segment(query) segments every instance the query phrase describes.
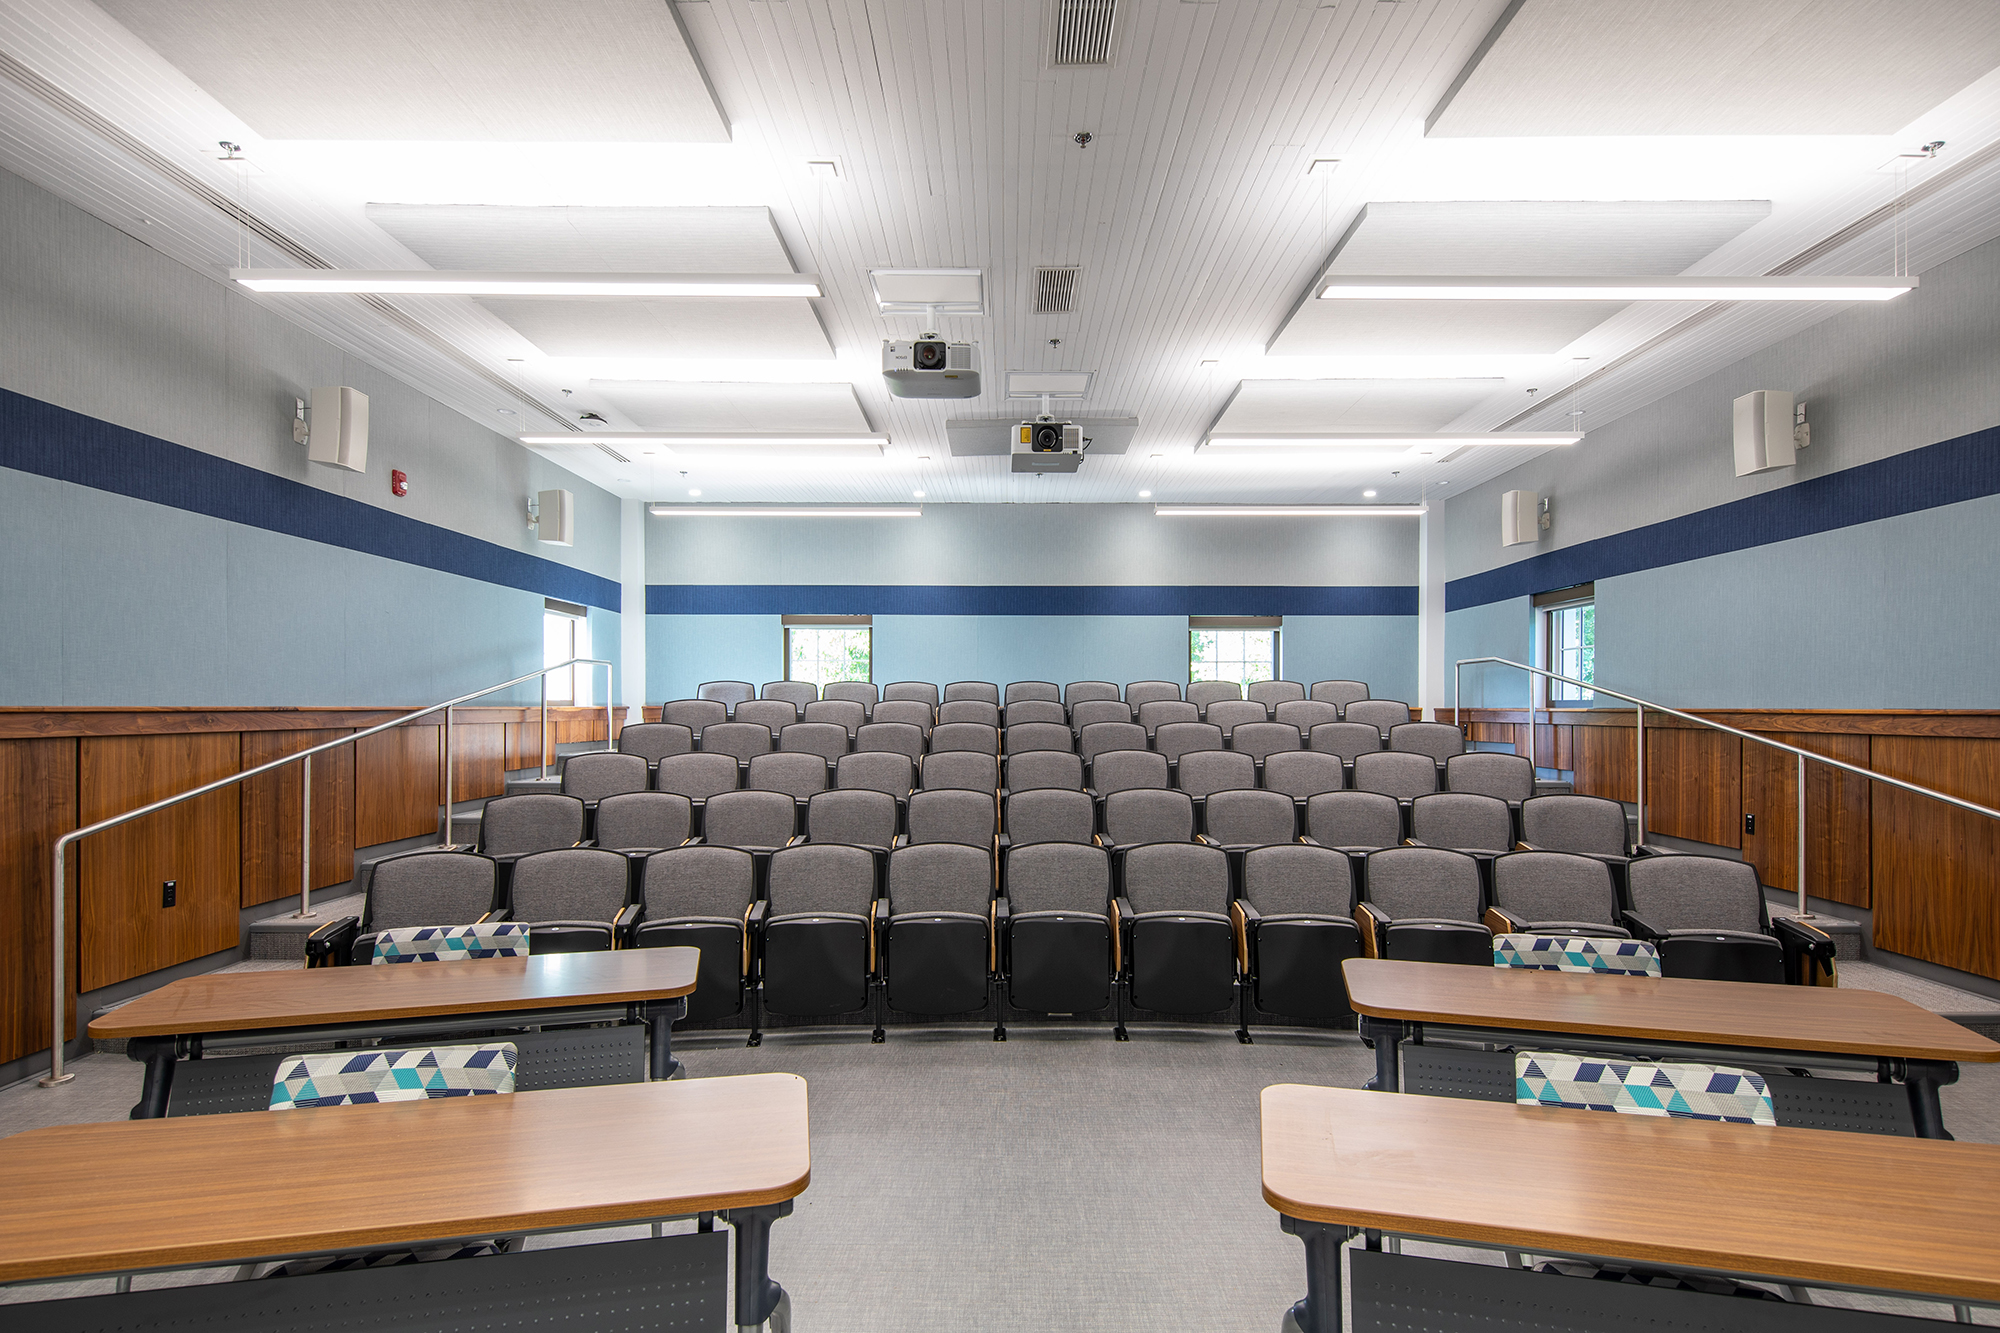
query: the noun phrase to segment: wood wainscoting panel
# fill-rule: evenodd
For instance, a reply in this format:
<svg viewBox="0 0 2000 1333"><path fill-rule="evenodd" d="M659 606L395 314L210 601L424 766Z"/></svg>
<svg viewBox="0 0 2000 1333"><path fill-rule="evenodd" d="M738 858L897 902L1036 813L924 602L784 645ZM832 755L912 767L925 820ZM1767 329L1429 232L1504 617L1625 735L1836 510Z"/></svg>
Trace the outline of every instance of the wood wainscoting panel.
<svg viewBox="0 0 2000 1333"><path fill-rule="evenodd" d="M1871 783L1866 779L1809 762L1807 772L1807 893L1863 909L1871 906ZM1742 835L1743 858L1755 867L1764 885L1796 893L1797 757L1752 743L1742 743L1742 808L1746 825L1754 815L1755 831L1746 827ZM1864 767L1870 763L1870 739L1867 735L1773 733L1771 739Z"/></svg>
<svg viewBox="0 0 2000 1333"><path fill-rule="evenodd" d="M393 728L355 742L355 844L358 849L438 832L440 793L440 725L413 725Z"/></svg>
<svg viewBox="0 0 2000 1333"><path fill-rule="evenodd" d="M1630 803L1636 799L1637 791L1633 730L1628 721L1625 725L1595 725L1579 724L1566 728L1574 733L1573 757L1574 787L1578 793Z"/></svg>
<svg viewBox="0 0 2000 1333"><path fill-rule="evenodd" d="M507 762L506 745L506 724L499 722L462 723L455 720L452 729L453 786L452 795L454 802L498 796L504 792Z"/></svg>
<svg viewBox="0 0 2000 1333"><path fill-rule="evenodd" d="M1647 827L1650 831L1713 845L1736 847L1741 846L1741 740L1725 733L1682 726L1649 726L1646 733L1647 771Z"/></svg>
<svg viewBox="0 0 2000 1333"><path fill-rule="evenodd" d="M1875 946L1992 978L2000 978L2000 823L1882 784L1874 784L1872 803L1873 926ZM1993 808L2000 808L2000 739L1876 735L1872 739L1872 769Z"/></svg>
<svg viewBox="0 0 2000 1333"><path fill-rule="evenodd" d="M80 844L80 983L85 992L239 945L241 794L233 786L97 835ZM240 770L241 733L85 737L78 742L80 822L93 823ZM163 907L163 882L175 881L176 906Z"/></svg>
<svg viewBox="0 0 2000 1333"><path fill-rule="evenodd" d="M242 851L240 905L247 908L298 894L300 887L301 764L294 764L241 785ZM352 879L354 854L354 746L344 746L312 758L313 889L347 884ZM244 732L242 762L248 769L352 733L344 730Z"/></svg>
<svg viewBox="0 0 2000 1333"><path fill-rule="evenodd" d="M76 827L77 741L66 738L0 740L0 873L0 916L10 927L0 938L0 1062L15 1060L49 1048L51 1012L50 937L52 856L55 839ZM69 975L70 1017L73 1032L77 933L76 860L72 854L67 867L65 954Z"/></svg>

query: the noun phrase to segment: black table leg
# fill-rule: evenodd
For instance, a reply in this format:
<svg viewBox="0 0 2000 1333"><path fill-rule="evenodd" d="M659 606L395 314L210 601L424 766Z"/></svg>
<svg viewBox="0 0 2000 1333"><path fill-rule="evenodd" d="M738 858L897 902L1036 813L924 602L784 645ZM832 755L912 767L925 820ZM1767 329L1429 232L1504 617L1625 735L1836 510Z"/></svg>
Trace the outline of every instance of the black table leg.
<svg viewBox="0 0 2000 1333"><path fill-rule="evenodd" d="M1956 1062L1911 1061L1906 1062L1904 1080L1918 1137L1949 1140L1955 1138L1943 1127L1939 1089L1958 1080L1959 1072Z"/></svg>
<svg viewBox="0 0 2000 1333"><path fill-rule="evenodd" d="M671 1055L671 1026L686 1014L686 1002L684 997L668 1001L654 1001L646 1007L651 1049L650 1079L655 1080L673 1079L682 1075L684 1066Z"/></svg>
<svg viewBox="0 0 2000 1333"><path fill-rule="evenodd" d="M1341 1245L1353 1235L1353 1229L1344 1225L1308 1221L1281 1215L1281 1230L1300 1238L1305 1248L1307 1272L1307 1297L1291 1307L1291 1317L1302 1333L1340 1333L1342 1326Z"/></svg>
<svg viewBox="0 0 2000 1333"><path fill-rule="evenodd" d="M1363 1085L1365 1089L1395 1093L1400 1091L1398 1047L1405 1034L1404 1024L1398 1020L1387 1020L1361 1014L1359 1021L1361 1034L1373 1041L1376 1064L1376 1076Z"/></svg>
<svg viewBox="0 0 2000 1333"><path fill-rule="evenodd" d="M173 1036L132 1038L128 1043L127 1057L146 1065L140 1101L130 1109L129 1119L165 1118L172 1084L177 1043Z"/></svg>
<svg viewBox="0 0 2000 1333"><path fill-rule="evenodd" d="M776 1204L753 1208L728 1210L719 1214L736 1232L735 1321L740 1329L754 1329L773 1318L773 1333L787 1333L778 1323L789 1324L789 1303L782 1287L768 1276L770 1229L775 1220L790 1215L793 1209L793 1201L787 1200Z"/></svg>

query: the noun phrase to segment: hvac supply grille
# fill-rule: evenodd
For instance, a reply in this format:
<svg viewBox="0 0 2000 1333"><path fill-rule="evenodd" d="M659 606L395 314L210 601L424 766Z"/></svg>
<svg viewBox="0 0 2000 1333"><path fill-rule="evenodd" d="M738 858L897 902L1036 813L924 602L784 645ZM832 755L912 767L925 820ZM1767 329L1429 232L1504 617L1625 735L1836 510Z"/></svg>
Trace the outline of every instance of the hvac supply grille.
<svg viewBox="0 0 2000 1333"><path fill-rule="evenodd" d="M1075 267L1037 267L1035 271L1035 289L1034 310L1038 313L1067 313L1072 311L1076 278L1079 270Z"/></svg>
<svg viewBox="0 0 2000 1333"><path fill-rule="evenodd" d="M1051 24L1050 66L1087 66L1108 64L1117 0L1054 0Z"/></svg>

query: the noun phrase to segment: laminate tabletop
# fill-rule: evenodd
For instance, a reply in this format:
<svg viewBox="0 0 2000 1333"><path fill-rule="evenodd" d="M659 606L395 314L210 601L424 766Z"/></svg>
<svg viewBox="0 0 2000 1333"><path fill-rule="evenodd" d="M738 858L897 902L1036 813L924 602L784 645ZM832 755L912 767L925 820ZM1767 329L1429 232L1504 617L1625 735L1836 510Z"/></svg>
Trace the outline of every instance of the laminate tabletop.
<svg viewBox="0 0 2000 1333"><path fill-rule="evenodd" d="M1899 997L1871 990L1623 976L1356 958L1342 964L1353 1009L1373 1017L1406 1021L1678 1041L1710 1045L1944 1061L2000 1062L2000 1044Z"/></svg>
<svg viewBox="0 0 2000 1333"><path fill-rule="evenodd" d="M1538 1252L1561 1252L1972 1300L2000 1301L2000 1250L1991 1235L1992 1200L2000 1195L2000 1147L1817 1130L1686 1120L1285 1084L1264 1088L1261 1098L1262 1196L1278 1212L1300 1219Z"/></svg>
<svg viewBox="0 0 2000 1333"><path fill-rule="evenodd" d="M694 990L700 951L686 947L536 955L498 959L315 968L294 971L218 972L178 980L94 1018L88 1035L101 1039L243 1031L446 1015L621 1004L680 997Z"/></svg>
<svg viewBox="0 0 2000 1333"><path fill-rule="evenodd" d="M607 1224L775 1203L798 1196L811 1180L806 1085L797 1075L776 1074L624 1084L465 1098L63 1126L33 1130L0 1141L0 1282L333 1251L533 1230Z"/></svg>

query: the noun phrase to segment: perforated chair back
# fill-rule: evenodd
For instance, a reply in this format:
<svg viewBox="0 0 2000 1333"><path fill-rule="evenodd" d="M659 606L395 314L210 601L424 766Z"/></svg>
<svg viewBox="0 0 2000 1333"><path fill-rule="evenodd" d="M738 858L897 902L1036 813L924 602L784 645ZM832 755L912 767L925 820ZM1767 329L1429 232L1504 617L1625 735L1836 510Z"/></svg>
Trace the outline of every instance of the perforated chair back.
<svg viewBox="0 0 2000 1333"><path fill-rule="evenodd" d="M1534 796L1535 773L1533 763L1524 756L1495 752L1472 752L1452 756L1446 760L1446 789L1490 796L1514 803L1526 801Z"/></svg>
<svg viewBox="0 0 2000 1333"><path fill-rule="evenodd" d="M1101 796L1118 791L1140 789L1167 790L1170 785L1170 772L1165 756L1149 751L1134 749L1106 752L1098 757L1091 770L1092 787Z"/></svg>
<svg viewBox="0 0 2000 1333"><path fill-rule="evenodd" d="M947 684L943 696L944 702L975 701L999 705L1001 697L998 685L988 682L961 681Z"/></svg>
<svg viewBox="0 0 2000 1333"><path fill-rule="evenodd" d="M1338 791L1308 798L1306 815L1306 832L1316 841L1329 847L1359 850L1393 847L1402 840L1401 812L1394 798L1375 793Z"/></svg>
<svg viewBox="0 0 2000 1333"><path fill-rule="evenodd" d="M534 926L600 924L608 927L627 902L630 875L628 859L612 851L596 848L570 848L532 854L515 863L509 890L512 919Z"/></svg>
<svg viewBox="0 0 2000 1333"><path fill-rule="evenodd" d="M1193 751L1182 757L1175 773L1175 786L1192 797L1205 797L1215 792L1234 789L1253 789L1257 786L1255 763L1251 756L1230 751Z"/></svg>
<svg viewBox="0 0 2000 1333"><path fill-rule="evenodd" d="M1333 849L1289 843L1254 848L1245 855L1242 870L1243 896L1266 918L1290 916L1324 916L1353 918L1355 895L1350 858Z"/></svg>
<svg viewBox="0 0 2000 1333"><path fill-rule="evenodd" d="M1035 912L1080 912L1108 916L1110 903L1110 871L1108 855L1098 847L1070 842L1048 842L1026 847L1017 845L1009 856L1006 896L1013 915Z"/></svg>
<svg viewBox="0 0 2000 1333"><path fill-rule="evenodd" d="M1296 808L1291 799L1280 793L1260 790L1227 790L1214 793L1206 802L1204 814L1205 832L1210 839L1227 847L1258 847L1294 842L1296 835Z"/></svg>
<svg viewBox="0 0 2000 1333"><path fill-rule="evenodd" d="M1516 1103L1636 1115L1776 1126L1773 1100L1763 1076L1746 1069L1694 1063L1648 1062L1540 1051L1515 1052Z"/></svg>
<svg viewBox="0 0 2000 1333"><path fill-rule="evenodd" d="M824 721L793 722L778 734L777 742L779 751L815 755L830 764L849 752L852 740L845 727L836 722Z"/></svg>
<svg viewBox="0 0 2000 1333"><path fill-rule="evenodd" d="M934 754L956 751L967 751L998 757L1000 742L1000 731L995 727L975 722L949 722L936 726L930 736L930 752Z"/></svg>
<svg viewBox="0 0 2000 1333"><path fill-rule="evenodd" d="M823 791L809 798L806 819L806 837L811 843L835 843L881 849L892 848L895 843L898 820L895 798L885 793L862 789Z"/></svg>
<svg viewBox="0 0 2000 1333"><path fill-rule="evenodd" d="M871 722L860 729L855 736L855 749L856 753L889 752L904 755L914 764L920 761L925 752L925 738L922 728L913 724L896 722Z"/></svg>
<svg viewBox="0 0 2000 1333"><path fill-rule="evenodd" d="M1388 734L1386 748L1392 751L1424 754L1435 762L1442 763L1464 752L1464 736L1456 725L1434 722L1408 722L1391 727Z"/></svg>
<svg viewBox="0 0 2000 1333"><path fill-rule="evenodd" d="M1193 809L1191 797L1183 791L1127 790L1107 796L1104 802L1106 841L1120 845L1191 841L1193 834Z"/></svg>
<svg viewBox="0 0 2000 1333"><path fill-rule="evenodd" d="M733 719L739 723L763 725L774 734L799 720L799 709L789 701L777 699L756 699L737 704Z"/></svg>
<svg viewBox="0 0 2000 1333"><path fill-rule="evenodd" d="M1146 730L1149 737L1154 736L1160 726L1172 723L1200 723L1200 710L1194 705L1178 699L1148 700L1138 707L1136 720Z"/></svg>
<svg viewBox="0 0 2000 1333"><path fill-rule="evenodd" d="M1302 737L1296 728L1288 724L1272 722L1238 723L1229 735L1230 749L1261 761L1280 753L1300 751L1302 744Z"/></svg>
<svg viewBox="0 0 2000 1333"><path fill-rule="evenodd" d="M1206 705L1205 720L1221 729L1227 738L1237 725L1268 722L1268 712L1263 704L1244 699L1222 699Z"/></svg>
<svg viewBox="0 0 2000 1333"><path fill-rule="evenodd" d="M1224 739L1220 728L1210 724L1198 722L1168 722L1160 725L1154 734L1154 749L1173 763L1191 753L1224 749Z"/></svg>
<svg viewBox="0 0 2000 1333"><path fill-rule="evenodd" d="M1197 912L1225 915L1229 910L1230 884L1228 856L1219 849L1191 843L1162 842L1134 847L1124 857L1123 896L1138 913Z"/></svg>
<svg viewBox="0 0 2000 1333"><path fill-rule="evenodd" d="M808 681L783 680L765 683L760 689L759 698L783 700L792 704L801 711L807 705L819 699L818 685Z"/></svg>
<svg viewBox="0 0 2000 1333"><path fill-rule="evenodd" d="M609 796L598 807L593 840L598 847L619 851L678 847L692 835L692 803L688 798L675 794L650 791Z"/></svg>
<svg viewBox="0 0 2000 1333"><path fill-rule="evenodd" d="M917 702L934 711L940 704L940 696L938 686L930 682L902 681L885 685L882 690L882 702Z"/></svg>
<svg viewBox="0 0 2000 1333"><path fill-rule="evenodd" d="M1232 681L1197 681L1189 683L1185 697L1187 701L1204 710L1211 704L1227 700L1239 700L1243 697L1240 683Z"/></svg>
<svg viewBox="0 0 2000 1333"><path fill-rule="evenodd" d="M900 800L908 796L914 783L915 769L908 756L897 752L878 751L843 755L835 765L835 787L842 789L863 789L883 792Z"/></svg>
<svg viewBox="0 0 2000 1333"><path fill-rule="evenodd" d="M1755 869L1749 863L1697 855L1640 856L1631 863L1628 874L1628 894L1631 908L1647 925L1661 931L1729 931L1760 934L1767 932L1766 908Z"/></svg>
<svg viewBox="0 0 2000 1333"><path fill-rule="evenodd" d="M1064 722L1029 722L1008 726L1003 734L1003 749L1010 755L1036 750L1072 751L1076 740Z"/></svg>
<svg viewBox="0 0 2000 1333"><path fill-rule="evenodd" d="M1521 851L1496 858L1493 867L1493 905L1519 921L1529 931L1546 934L1580 927L1609 928L1619 933L1616 893L1608 864L1595 858L1555 852Z"/></svg>
<svg viewBox="0 0 2000 1333"><path fill-rule="evenodd" d="M1349 680L1327 680L1313 683L1307 696L1312 700L1330 703L1342 709L1351 702L1369 699L1369 688L1365 682Z"/></svg>
<svg viewBox="0 0 2000 1333"><path fill-rule="evenodd" d="M935 719L932 705L919 700L886 698L875 707L871 720L873 725L894 724L903 724L915 726L922 732L928 733L933 727Z"/></svg>
<svg viewBox="0 0 2000 1333"><path fill-rule="evenodd" d="M1085 727L1098 723L1133 723L1133 713L1122 700L1114 699L1084 700L1071 706L1069 719L1072 730L1080 733Z"/></svg>
<svg viewBox="0 0 2000 1333"><path fill-rule="evenodd" d="M1092 843L1094 836L1095 809L1090 797L1083 792L1056 788L1039 788L1010 793L1005 806L1005 821L1014 856L1023 845L1046 842Z"/></svg>
<svg viewBox="0 0 2000 1333"><path fill-rule="evenodd" d="M1365 898L1395 921L1428 920L1475 922L1481 918L1481 880L1477 862L1469 855L1456 851L1425 847L1391 847L1369 853L1366 864Z"/></svg>
<svg viewBox="0 0 2000 1333"><path fill-rule="evenodd" d="M703 831L705 841L712 845L761 850L782 847L792 838L797 817L796 804L791 796L779 792L742 790L722 793L708 799L705 810Z"/></svg>
<svg viewBox="0 0 2000 1333"><path fill-rule="evenodd" d="M697 739L706 725L727 722L727 705L715 700L670 700L662 705L662 720L665 724L687 726Z"/></svg>
<svg viewBox="0 0 2000 1333"><path fill-rule="evenodd" d="M688 726L670 723L638 723L625 726L619 734L618 745L619 752L637 755L652 765L669 755L689 753L694 750L694 734Z"/></svg>
<svg viewBox="0 0 2000 1333"><path fill-rule="evenodd" d="M1008 755L1005 765L1005 785L1012 793L1046 787L1080 792L1083 788L1083 769L1080 757L1072 753L1053 750L1041 750Z"/></svg>
<svg viewBox="0 0 2000 1333"><path fill-rule="evenodd" d="M993 755L971 751L933 752L925 757L919 771L920 785L923 790L965 790L982 792L990 797L999 785L999 763Z"/></svg>
<svg viewBox="0 0 2000 1333"><path fill-rule="evenodd" d="M518 1050L512 1042L480 1045L384 1050L337 1051L284 1057L277 1066L268 1107L273 1111L513 1093Z"/></svg>
<svg viewBox="0 0 2000 1333"><path fill-rule="evenodd" d="M1426 845L1471 852L1505 852L1512 846L1512 816L1504 801L1476 794L1443 792L1415 797L1411 807L1411 838Z"/></svg>
<svg viewBox="0 0 2000 1333"><path fill-rule="evenodd" d="M744 782L745 790L780 792L799 800L826 790L829 782L829 768L826 760L816 754L791 752L775 752L754 756L749 763Z"/></svg>
<svg viewBox="0 0 2000 1333"><path fill-rule="evenodd" d="M1383 746L1383 736L1375 727L1359 723L1338 722L1320 724L1313 727L1309 735L1309 747L1316 751L1335 755L1348 763L1354 762L1360 755L1380 751Z"/></svg>
<svg viewBox="0 0 2000 1333"><path fill-rule="evenodd" d="M1055 683L1042 681L1009 682L1004 693L1003 702L1008 705L1024 701L1043 701L1061 703L1061 691Z"/></svg>
<svg viewBox="0 0 2000 1333"><path fill-rule="evenodd" d="M816 843L788 848L772 855L768 882L769 916L773 919L793 915L839 915L867 917L876 886L874 857L864 848L842 844Z"/></svg>
<svg viewBox="0 0 2000 1333"><path fill-rule="evenodd" d="M515 922L488 922L459 926L431 926L386 930L376 934L371 966L417 962L455 962L526 956L532 951L529 926Z"/></svg>
<svg viewBox="0 0 2000 1333"><path fill-rule="evenodd" d="M805 706L801 717L807 723L840 725L851 738L867 720L867 711L862 703L851 699L823 699Z"/></svg>
<svg viewBox="0 0 2000 1333"><path fill-rule="evenodd" d="M365 931L443 924L473 924L496 907L496 863L485 856L456 852L432 852L388 858L377 863L368 887L362 926Z"/></svg>
<svg viewBox="0 0 2000 1333"><path fill-rule="evenodd" d="M1345 770L1338 756L1310 751L1295 750L1272 753L1264 760L1263 787L1300 800L1323 793L1343 790L1345 783Z"/></svg>
<svg viewBox="0 0 2000 1333"><path fill-rule="evenodd" d="M583 801L575 796L535 793L489 799L483 810L480 825L479 850L491 856L512 856L574 845L583 838L585 814Z"/></svg>
<svg viewBox="0 0 2000 1333"><path fill-rule="evenodd" d="M1092 723L1082 728L1077 741L1078 754L1085 764L1091 764L1101 755L1115 751L1144 751L1147 747L1145 730L1137 724L1127 721L1106 721Z"/></svg>
<svg viewBox="0 0 2000 1333"><path fill-rule="evenodd" d="M1425 755L1382 751L1361 754L1354 760L1353 777L1355 790L1378 792L1404 801L1437 791L1438 775L1435 762Z"/></svg>
<svg viewBox="0 0 2000 1333"><path fill-rule="evenodd" d="M728 755L744 763L758 754L770 752L774 746L774 738L769 728L757 723L728 722L711 725L703 730L699 743L703 752Z"/></svg>
<svg viewBox="0 0 2000 1333"><path fill-rule="evenodd" d="M951 842L991 849L997 829L995 804L989 793L955 790L919 791L910 797L907 818L909 844Z"/></svg>
<svg viewBox="0 0 2000 1333"><path fill-rule="evenodd" d="M940 705L937 716L937 725L964 724L976 724L997 730L1002 722L999 706L982 700L961 700L947 700Z"/></svg>
<svg viewBox="0 0 2000 1333"><path fill-rule="evenodd" d="M1251 683L1246 692L1247 698L1273 709L1281 703L1306 700L1306 686L1300 682L1284 680L1271 680Z"/></svg>
<svg viewBox="0 0 2000 1333"><path fill-rule="evenodd" d="M877 686L869 682L844 681L823 683L820 694L822 701L842 701L858 703L867 711L871 711L879 697Z"/></svg>
<svg viewBox="0 0 2000 1333"><path fill-rule="evenodd" d="M893 913L954 912L986 917L991 899L991 864L988 852L965 844L932 842L899 847L889 859L888 894Z"/></svg>
<svg viewBox="0 0 2000 1333"><path fill-rule="evenodd" d="M1156 680L1129 682L1125 689L1125 702L1136 712L1147 703L1161 701L1182 701L1182 687L1176 682Z"/></svg>
<svg viewBox="0 0 2000 1333"><path fill-rule="evenodd" d="M1068 713L1060 702L1037 699L1028 699L1008 703L1003 711L1002 726L1007 727L1032 723L1050 723L1068 725Z"/></svg>
<svg viewBox="0 0 2000 1333"><path fill-rule="evenodd" d="M1077 704L1086 702L1121 701L1119 688L1115 683L1103 681L1077 681L1065 685L1063 699L1066 705L1073 709Z"/></svg>
<svg viewBox="0 0 2000 1333"><path fill-rule="evenodd" d="M749 681L708 681L698 687L697 695L699 699L721 702L732 711L736 704L754 699L756 694L754 686Z"/></svg>
<svg viewBox="0 0 2000 1333"><path fill-rule="evenodd" d="M1410 722L1410 713L1407 704L1395 701L1367 699L1348 704L1343 710L1343 720L1350 723L1360 723L1373 726L1386 738L1390 728Z"/></svg>
<svg viewBox="0 0 2000 1333"><path fill-rule="evenodd" d="M1277 703L1272 717L1275 722L1291 725L1298 729L1302 735L1307 735L1316 725L1339 722L1339 708L1333 704L1317 701L1296 699Z"/></svg>
<svg viewBox="0 0 2000 1333"><path fill-rule="evenodd" d="M638 755L615 752L592 752L568 756L562 767L561 792L589 803L620 793L646 791L649 785L648 761Z"/></svg>
<svg viewBox="0 0 2000 1333"><path fill-rule="evenodd" d="M755 895L754 864L751 854L738 848L704 844L659 852L645 859L640 888L646 921L703 920L741 925Z"/></svg>
<svg viewBox="0 0 2000 1333"><path fill-rule="evenodd" d="M654 775L654 790L680 795L692 800L703 800L721 793L736 790L740 787L741 770L734 757L726 754L696 753L669 757L662 760Z"/></svg>
<svg viewBox="0 0 2000 1333"><path fill-rule="evenodd" d="M1532 797L1522 804L1523 841L1538 849L1585 854L1623 856L1629 854L1626 812L1621 804L1605 798L1565 794Z"/></svg>

